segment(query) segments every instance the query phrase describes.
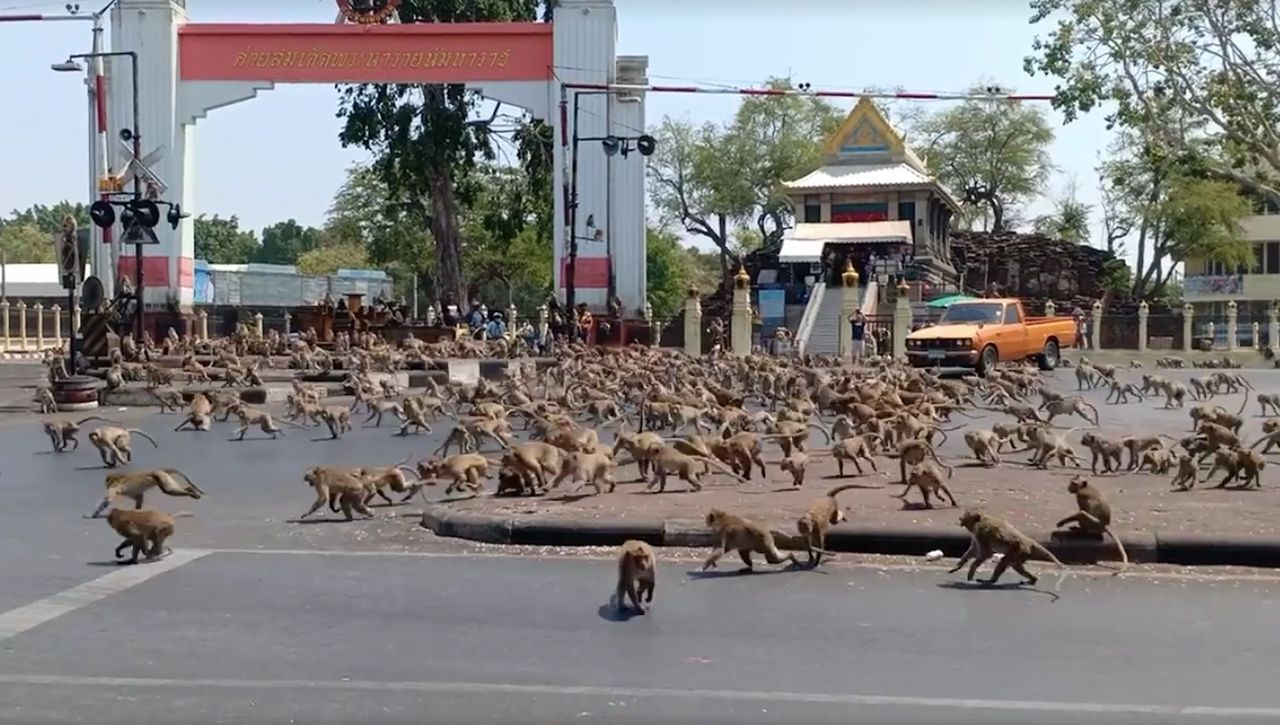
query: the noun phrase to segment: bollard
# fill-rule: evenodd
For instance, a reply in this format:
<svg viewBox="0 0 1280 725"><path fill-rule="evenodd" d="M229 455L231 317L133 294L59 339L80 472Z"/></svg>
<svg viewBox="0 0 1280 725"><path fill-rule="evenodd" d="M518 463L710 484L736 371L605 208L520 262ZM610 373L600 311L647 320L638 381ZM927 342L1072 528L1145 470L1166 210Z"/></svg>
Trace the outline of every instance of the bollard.
<svg viewBox="0 0 1280 725"><path fill-rule="evenodd" d="M514 332L518 319L518 310L514 304L510 304L507 309L507 329Z"/></svg>
<svg viewBox="0 0 1280 725"><path fill-rule="evenodd" d="M28 330L26 316L27 305L24 301L20 300L17 306L19 321L19 329L20 349L24 351L28 349Z"/></svg>
<svg viewBox="0 0 1280 725"><path fill-rule="evenodd" d="M209 338L208 331L208 312L203 310L199 312L198 321L198 329L199 339L206 342Z"/></svg>
<svg viewBox="0 0 1280 725"><path fill-rule="evenodd" d="M254 314L254 329L256 338L259 339L263 338L264 334L264 320L263 316L260 312Z"/></svg>
<svg viewBox="0 0 1280 725"><path fill-rule="evenodd" d="M1260 341L1260 324L1254 320L1251 325L1251 342L1253 350L1258 350L1261 348Z"/></svg>
<svg viewBox="0 0 1280 725"><path fill-rule="evenodd" d="M912 317L909 295L910 288L905 281L899 283L897 289L898 295L896 303L893 309L892 322L893 339L892 344L892 355L894 359L901 359L906 357L906 337L910 332ZM884 351L877 350L878 354L884 354Z"/></svg>
<svg viewBox="0 0 1280 725"><path fill-rule="evenodd" d="M10 303L6 300L0 300L0 324L3 328L3 346L0 351L8 351L11 346L10 323Z"/></svg>
<svg viewBox="0 0 1280 725"><path fill-rule="evenodd" d="M733 354L744 356L751 354L751 335L750 278L744 267L740 268L734 279L734 287L732 299L731 324L731 347Z"/></svg>
<svg viewBox="0 0 1280 725"><path fill-rule="evenodd" d="M684 347L687 354L694 357L702 357L702 311L698 292L691 287L687 292L685 307L684 330Z"/></svg>
<svg viewBox="0 0 1280 725"><path fill-rule="evenodd" d="M56 302L51 308L54 326L54 346L62 351L63 345L62 332L61 307Z"/></svg>
<svg viewBox="0 0 1280 725"><path fill-rule="evenodd" d="M860 301L858 297L859 287L859 275L853 268L850 261L846 261L845 269L842 274L842 282L839 325L838 330L838 352L842 359L852 357L854 342L852 338L852 326L850 319L858 308Z"/></svg>
<svg viewBox="0 0 1280 725"><path fill-rule="evenodd" d="M1092 307L1092 311L1091 348L1095 351L1101 351L1101 326L1103 311L1101 301L1095 300Z"/></svg>
<svg viewBox="0 0 1280 725"><path fill-rule="evenodd" d="M1268 310L1268 333L1267 344L1270 349L1275 350L1280 348L1280 309L1273 303Z"/></svg>
<svg viewBox="0 0 1280 725"><path fill-rule="evenodd" d="M1183 351L1187 353L1191 352L1193 348L1193 340L1194 308L1191 303L1185 303L1183 309L1183 315L1184 319L1183 328L1184 338Z"/></svg>
<svg viewBox="0 0 1280 725"><path fill-rule="evenodd" d="M291 323L292 317L290 313L286 311L283 318L284 322L284 335L287 339L291 333Z"/></svg>
<svg viewBox="0 0 1280 725"><path fill-rule="evenodd" d="M1226 327L1227 345L1227 350L1232 351L1236 350L1238 346L1238 307L1236 302L1232 300L1227 302L1227 320Z"/></svg>
<svg viewBox="0 0 1280 725"><path fill-rule="evenodd" d="M44 334L44 308L42 302L37 301L33 307L35 313L36 327L36 350L43 351L45 347Z"/></svg>
<svg viewBox="0 0 1280 725"><path fill-rule="evenodd" d="M654 320L651 324L651 347L656 348L661 347L661 339L664 329L664 323L660 320Z"/></svg>
<svg viewBox="0 0 1280 725"><path fill-rule="evenodd" d="M70 335L74 337L79 334L81 326L81 308L78 302L72 307L71 318L71 326Z"/></svg>
<svg viewBox="0 0 1280 725"><path fill-rule="evenodd" d="M1137 343L1139 352L1146 352L1148 348L1148 328L1149 304L1144 300L1140 302L1138 309L1138 339Z"/></svg>

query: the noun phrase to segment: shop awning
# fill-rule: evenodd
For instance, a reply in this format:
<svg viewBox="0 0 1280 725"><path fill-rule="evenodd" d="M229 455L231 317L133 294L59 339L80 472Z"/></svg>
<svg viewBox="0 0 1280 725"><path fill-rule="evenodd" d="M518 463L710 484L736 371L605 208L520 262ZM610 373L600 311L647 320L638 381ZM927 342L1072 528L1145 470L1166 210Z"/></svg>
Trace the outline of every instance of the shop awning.
<svg viewBox="0 0 1280 725"><path fill-rule="evenodd" d="M784 239L777 259L784 263L812 263L820 261L823 250L827 244L840 245L875 243L889 243L912 244L911 221L903 220L888 221L832 223L799 223Z"/></svg>

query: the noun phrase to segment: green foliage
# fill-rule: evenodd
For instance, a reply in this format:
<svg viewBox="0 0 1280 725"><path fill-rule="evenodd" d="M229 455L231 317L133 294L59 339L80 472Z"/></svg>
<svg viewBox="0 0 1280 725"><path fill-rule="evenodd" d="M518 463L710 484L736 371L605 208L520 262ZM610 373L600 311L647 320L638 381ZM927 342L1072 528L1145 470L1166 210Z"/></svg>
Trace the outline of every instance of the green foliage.
<svg viewBox="0 0 1280 725"><path fill-rule="evenodd" d="M1240 193L1237 185L1217 180L1182 177L1172 179L1167 197L1163 201L1161 211L1172 257L1179 261L1192 257L1200 257L1232 266L1252 262L1252 246L1246 240L1240 223L1242 219L1252 213L1252 204Z"/></svg>
<svg viewBox="0 0 1280 725"><path fill-rule="evenodd" d="M462 221L465 266L469 271L468 298L506 299L525 309L542 304L551 290L553 259L549 218L544 216L550 203L549 186L545 195L535 194L530 175L523 169L493 165L477 167L478 192L472 204L463 210Z"/></svg>
<svg viewBox="0 0 1280 725"><path fill-rule="evenodd" d="M688 258L677 236L670 231L646 227L646 268L648 287L648 300L655 318L668 319L679 313L689 281Z"/></svg>
<svg viewBox="0 0 1280 725"><path fill-rule="evenodd" d="M297 260L297 267L301 273L309 275L326 276L335 274L338 269L364 269L370 266L365 249L362 245L349 243L339 243L318 247L304 252Z"/></svg>
<svg viewBox="0 0 1280 725"><path fill-rule="evenodd" d="M303 253L325 246L328 241L323 232L312 227L304 227L292 218L283 222L279 222L263 229L261 245L250 258L252 262L270 264L291 265L296 264Z"/></svg>
<svg viewBox="0 0 1280 725"><path fill-rule="evenodd" d="M1052 168L1047 149L1054 139L1054 134L1040 109L1032 105L1000 100L970 100L923 118L915 125L914 132L925 140L915 148L925 154L927 164L939 180L957 193L966 208L966 220L970 225L981 224L994 232L1008 229L1013 212L1041 192ZM990 84L980 84L975 93Z"/></svg>
<svg viewBox="0 0 1280 725"><path fill-rule="evenodd" d="M1100 106L1108 106L1108 125L1136 130L1141 140L1177 156L1211 174L1234 182L1253 194L1280 204L1280 131L1280 30L1274 2L1205 0L1101 2L1097 0L1032 0L1033 23L1052 24L1046 35L1037 38L1024 64L1027 72L1059 78L1055 105L1069 121Z"/></svg>
<svg viewBox="0 0 1280 725"><path fill-rule="evenodd" d="M1036 233L1079 244L1087 243L1090 236L1090 218L1093 207L1078 200L1073 187L1062 196L1054 201L1054 211L1050 214L1036 218L1033 223L1033 228Z"/></svg>
<svg viewBox="0 0 1280 725"><path fill-rule="evenodd" d="M696 127L687 122L666 117L654 132L659 144L648 165L650 197L664 224L678 224L687 232L708 239L719 251L720 278L726 285L740 260L736 233L742 225L754 226L761 245L776 242L793 223L790 206L781 183L802 176L820 165L822 141L840 124L841 113L821 99L791 95L749 97L742 102L732 122L722 125L709 123ZM768 86L785 90L793 87L790 79L771 79Z"/></svg>
<svg viewBox="0 0 1280 725"><path fill-rule="evenodd" d="M463 285L460 207L469 203L477 191L471 177L478 160L493 158L487 125L469 121L481 98L477 92L468 92L465 85L364 84L339 87L341 97L339 115L345 122L339 137L344 146L357 146L374 152L373 169L392 195L426 222L435 246L436 287L445 296L460 298L465 292ZM501 21L526 21L536 19L539 5L535 0L404 0L397 12L402 24Z"/></svg>
<svg viewBox="0 0 1280 725"><path fill-rule="evenodd" d="M14 222L10 221L0 228L0 248L4 253L6 262L15 264L26 263L52 263L57 261L56 249L54 244L55 236L41 229L32 222Z"/></svg>
<svg viewBox="0 0 1280 725"><path fill-rule="evenodd" d="M256 236L252 231L240 229L238 216L224 218L202 214L194 218L194 232L195 257L213 264L246 264L260 247Z"/></svg>
<svg viewBox="0 0 1280 725"><path fill-rule="evenodd" d="M1104 263L1102 271L1097 281L1103 289L1118 293L1126 292L1130 289L1133 280L1132 269L1121 259L1110 259Z"/></svg>
<svg viewBox="0 0 1280 725"><path fill-rule="evenodd" d="M346 180L336 193L328 212L326 231L336 242L363 245L371 262L384 265L396 263L412 274L421 274L431 269L432 245L430 235L417 205L398 203L386 183L370 165L355 165L348 169Z"/></svg>
<svg viewBox="0 0 1280 725"><path fill-rule="evenodd" d="M74 217L79 228L87 228L91 223L89 218L87 205L66 201L62 201L50 206L37 204L25 210L13 210L7 219L0 219L0 229L12 224L21 225L29 225L46 234L57 235L61 233L62 222L68 214Z"/></svg>

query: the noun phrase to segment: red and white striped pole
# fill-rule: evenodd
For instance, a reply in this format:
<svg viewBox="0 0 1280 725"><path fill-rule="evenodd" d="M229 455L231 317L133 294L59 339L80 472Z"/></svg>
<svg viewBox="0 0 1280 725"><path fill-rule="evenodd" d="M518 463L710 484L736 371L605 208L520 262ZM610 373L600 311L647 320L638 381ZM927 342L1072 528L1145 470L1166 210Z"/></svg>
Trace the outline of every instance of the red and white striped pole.
<svg viewBox="0 0 1280 725"><path fill-rule="evenodd" d="M774 88L658 85L644 85L569 82L562 84L565 89L586 91L670 93L757 96L806 96L830 98L866 98L892 100L918 100L923 101L967 100L1052 101L1056 97L1052 94L1038 94L959 92L875 91L778 89Z"/></svg>

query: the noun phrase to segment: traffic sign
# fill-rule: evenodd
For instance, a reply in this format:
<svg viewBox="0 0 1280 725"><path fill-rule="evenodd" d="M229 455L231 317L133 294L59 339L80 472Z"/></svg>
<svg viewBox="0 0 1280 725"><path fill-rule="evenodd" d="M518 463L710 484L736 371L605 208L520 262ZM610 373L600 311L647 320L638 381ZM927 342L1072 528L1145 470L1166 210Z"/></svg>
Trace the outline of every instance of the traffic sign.
<svg viewBox="0 0 1280 725"><path fill-rule="evenodd" d="M139 176L143 181L156 187L158 194L163 194L168 190L168 186L150 167L164 158L168 146L162 146L139 158L135 156L131 145L121 141L121 145L125 149L128 161L125 170L118 178L122 187L132 182L135 175Z"/></svg>

